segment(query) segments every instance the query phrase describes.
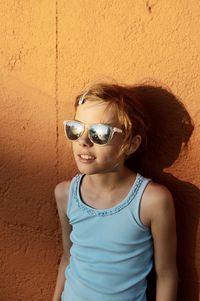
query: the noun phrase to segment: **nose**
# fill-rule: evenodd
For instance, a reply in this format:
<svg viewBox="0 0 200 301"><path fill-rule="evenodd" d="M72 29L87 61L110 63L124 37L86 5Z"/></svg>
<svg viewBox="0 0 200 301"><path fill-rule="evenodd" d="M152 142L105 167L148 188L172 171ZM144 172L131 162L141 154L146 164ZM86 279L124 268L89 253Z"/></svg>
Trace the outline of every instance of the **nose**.
<svg viewBox="0 0 200 301"><path fill-rule="evenodd" d="M85 130L83 134L79 137L78 142L80 146L92 146L93 144L90 140L88 136L88 131L86 127Z"/></svg>

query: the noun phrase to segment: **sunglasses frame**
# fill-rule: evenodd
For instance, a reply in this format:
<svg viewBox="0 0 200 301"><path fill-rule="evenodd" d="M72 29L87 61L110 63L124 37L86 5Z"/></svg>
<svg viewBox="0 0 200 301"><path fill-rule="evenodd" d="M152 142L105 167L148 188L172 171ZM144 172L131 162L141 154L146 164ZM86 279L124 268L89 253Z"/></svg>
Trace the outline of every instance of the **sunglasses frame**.
<svg viewBox="0 0 200 301"><path fill-rule="evenodd" d="M86 128L88 131L88 137L90 141L94 144L98 145L99 146L103 146L109 143L109 142L113 137L114 133L123 133L123 130L119 128L111 126L111 125L106 124L102 123L98 123L86 124L77 120L67 120L63 121L64 128L64 132L67 139L71 141L76 141L82 136ZM89 130L90 128L91 127L95 125L103 125L109 127L111 131L111 133L107 142L103 144L99 144L94 142L90 136ZM66 126L68 122L76 122L81 124L82 126L83 124L83 131L81 135L76 139L69 139L66 132Z"/></svg>

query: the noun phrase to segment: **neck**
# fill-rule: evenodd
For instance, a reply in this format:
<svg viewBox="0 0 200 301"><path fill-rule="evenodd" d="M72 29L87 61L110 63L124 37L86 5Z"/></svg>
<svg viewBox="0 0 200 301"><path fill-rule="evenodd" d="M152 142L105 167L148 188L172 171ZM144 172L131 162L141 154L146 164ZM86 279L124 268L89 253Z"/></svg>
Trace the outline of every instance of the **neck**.
<svg viewBox="0 0 200 301"><path fill-rule="evenodd" d="M113 171L105 173L98 174L86 175L87 181L94 189L99 189L109 191L111 191L121 184L121 186L123 181L127 181L128 178L131 178L136 175L135 174L134 172L125 167L119 172L120 171Z"/></svg>

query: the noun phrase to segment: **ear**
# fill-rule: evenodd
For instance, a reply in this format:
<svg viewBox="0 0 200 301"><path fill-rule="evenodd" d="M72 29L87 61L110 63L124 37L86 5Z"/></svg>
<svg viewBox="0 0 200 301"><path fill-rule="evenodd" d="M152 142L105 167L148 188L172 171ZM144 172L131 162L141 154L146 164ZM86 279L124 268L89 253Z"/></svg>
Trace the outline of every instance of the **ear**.
<svg viewBox="0 0 200 301"><path fill-rule="evenodd" d="M136 152L136 151L139 147L142 141L142 139L140 135L136 135L132 140L132 141L129 146L128 144L127 147L125 151L125 154L129 156L131 154L135 152Z"/></svg>

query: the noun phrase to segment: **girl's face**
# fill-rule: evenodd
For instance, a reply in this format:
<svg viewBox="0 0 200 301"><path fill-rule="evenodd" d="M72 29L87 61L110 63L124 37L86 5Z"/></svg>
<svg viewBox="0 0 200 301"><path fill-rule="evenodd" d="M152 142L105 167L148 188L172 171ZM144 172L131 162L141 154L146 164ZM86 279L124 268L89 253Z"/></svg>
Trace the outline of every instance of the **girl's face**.
<svg viewBox="0 0 200 301"><path fill-rule="evenodd" d="M123 167L124 159L124 155L118 156L123 142L123 133L114 133L113 137L107 144L103 146L92 143L88 137L87 127L82 135L78 140L72 142L73 151L76 163L78 168L81 173L88 174L92 174L105 173L115 171L120 171ZM107 103L100 101L87 101L83 104L79 105L76 112L75 119L83 123L88 124L92 124L103 123L111 125L111 126L121 128L120 124L119 124L115 110L107 109Z"/></svg>

